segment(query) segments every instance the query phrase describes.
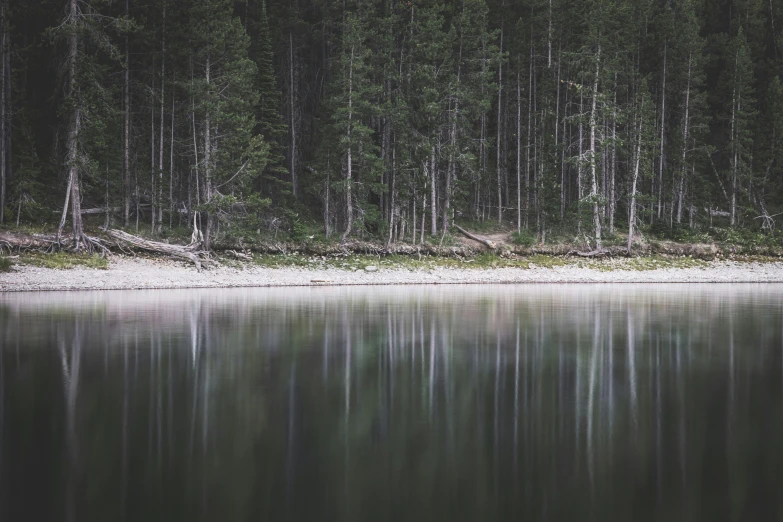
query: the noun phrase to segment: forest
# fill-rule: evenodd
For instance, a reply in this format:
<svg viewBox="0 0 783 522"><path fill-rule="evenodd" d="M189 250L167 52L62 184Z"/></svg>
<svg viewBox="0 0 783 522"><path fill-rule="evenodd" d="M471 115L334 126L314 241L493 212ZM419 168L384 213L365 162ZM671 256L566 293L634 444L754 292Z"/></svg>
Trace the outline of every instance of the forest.
<svg viewBox="0 0 783 522"><path fill-rule="evenodd" d="M783 211L783 1L765 0L0 0L0 226L7 230L54 230L78 250L91 248L90 230L113 229L160 239L202 236L207 250L221 242L284 238L295 241L363 239L389 243L441 242L456 227L515 231L514 241L532 243L575 240L597 249L612 241L629 244L640 233L685 241L729 240L749 233L780 242L776 221Z"/></svg>

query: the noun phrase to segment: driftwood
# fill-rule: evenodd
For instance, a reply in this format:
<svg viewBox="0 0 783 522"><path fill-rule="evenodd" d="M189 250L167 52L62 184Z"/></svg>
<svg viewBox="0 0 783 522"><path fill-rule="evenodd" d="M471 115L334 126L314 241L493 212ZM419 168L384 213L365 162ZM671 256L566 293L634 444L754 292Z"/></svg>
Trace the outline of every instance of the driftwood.
<svg viewBox="0 0 783 522"><path fill-rule="evenodd" d="M252 255L248 254L244 252L240 252L235 250L226 250L226 253L238 260L243 261L252 261Z"/></svg>
<svg viewBox="0 0 783 522"><path fill-rule="evenodd" d="M496 250L499 246L494 242L484 237L477 236L469 232L457 225L453 226L461 233L470 239L471 239L483 244L492 250Z"/></svg>
<svg viewBox="0 0 783 522"><path fill-rule="evenodd" d="M131 245L140 249L181 259L190 261L196 266L197 270L201 270L203 264L214 263L209 258L208 252L202 249L202 242L192 243L189 245L178 245L148 240L116 229L109 229L106 234L115 239Z"/></svg>
<svg viewBox="0 0 783 522"><path fill-rule="evenodd" d="M0 244L9 250L13 249L18 250L51 249L56 242L55 236L35 236L26 234L6 232L0 231Z"/></svg>

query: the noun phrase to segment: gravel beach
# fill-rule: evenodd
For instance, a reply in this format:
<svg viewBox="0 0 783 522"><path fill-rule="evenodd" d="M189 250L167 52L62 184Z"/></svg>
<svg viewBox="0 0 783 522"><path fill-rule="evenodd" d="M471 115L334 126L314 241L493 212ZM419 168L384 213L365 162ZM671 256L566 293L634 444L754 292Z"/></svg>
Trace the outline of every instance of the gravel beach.
<svg viewBox="0 0 783 522"><path fill-rule="evenodd" d="M141 258L115 257L110 260L108 269L76 268L60 270L30 266L15 266L11 272L0 273L0 291L9 292L53 290L147 289L294 286L446 284L558 283L783 283L783 262L753 262L713 261L702 267L668 268L641 270L625 267L626 259L605 260L598 269L573 264L553 267L507 268L484 269L436 267L429 269L416 269L379 267L373 271L330 268L270 268L249 264L213 268L199 272L193 267L175 261Z"/></svg>

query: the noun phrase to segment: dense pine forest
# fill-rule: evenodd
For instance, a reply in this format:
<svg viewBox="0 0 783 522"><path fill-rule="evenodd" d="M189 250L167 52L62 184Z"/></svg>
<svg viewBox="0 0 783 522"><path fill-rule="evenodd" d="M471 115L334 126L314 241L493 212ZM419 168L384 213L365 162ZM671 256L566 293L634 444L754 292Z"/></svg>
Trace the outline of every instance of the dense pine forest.
<svg viewBox="0 0 783 522"><path fill-rule="evenodd" d="M774 239L783 199L783 3L773 0L0 0L0 222L6 227L57 229L78 247L89 247L88 230L109 227L149 236L166 237L198 230L207 246L228 238L363 239L390 242L442 241L455 225L515 230L517 241L548 242L575 238L597 248L640 232L693 241L751 233Z"/></svg>

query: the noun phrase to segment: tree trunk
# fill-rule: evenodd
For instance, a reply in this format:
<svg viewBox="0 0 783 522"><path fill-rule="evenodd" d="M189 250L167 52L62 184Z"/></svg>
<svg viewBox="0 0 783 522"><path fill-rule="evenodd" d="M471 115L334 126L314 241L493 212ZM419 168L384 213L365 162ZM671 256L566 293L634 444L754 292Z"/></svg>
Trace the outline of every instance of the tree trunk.
<svg viewBox="0 0 783 522"><path fill-rule="evenodd" d="M78 148L81 122L81 113L77 90L78 47L79 43L77 31L72 30L68 38L68 54L67 58L68 76L68 96L71 101L71 110L69 128L67 140L67 161L69 172L69 195L71 206L72 226L74 238L74 246L77 250L81 249L84 238L81 209ZM78 8L78 0L69 0L69 11L68 18L71 24L76 25L81 17ZM58 241L65 221L61 219L61 225L58 231Z"/></svg>
<svg viewBox="0 0 783 522"><path fill-rule="evenodd" d="M435 236L437 233L437 189L436 182L437 178L436 159L436 150L434 144L431 149L430 168L430 189L431 209L430 213L431 219L431 235Z"/></svg>
<svg viewBox="0 0 783 522"><path fill-rule="evenodd" d="M157 200L158 204L157 209L158 214L157 221L157 230L153 226L153 234L162 230L163 208L162 198L163 192L163 176L164 168L163 164L164 158L164 119L165 82L166 46L166 7L164 3L162 18L163 16L161 67L160 113L159 150L157 194Z"/></svg>
<svg viewBox="0 0 783 522"><path fill-rule="evenodd" d="M175 126L175 98L173 94L172 95L171 123L170 142L170 158L169 181L168 210L169 208L169 228L171 231L172 225L172 218L174 211L173 191L174 169L174 148Z"/></svg>
<svg viewBox="0 0 783 522"><path fill-rule="evenodd" d="M500 45L499 49L501 57L499 62L498 79L498 101L497 124L496 163L498 206L498 224L502 223L502 212L503 208L501 174L501 163L502 147L501 138L502 102L503 80L502 72L503 68L502 54L503 52L503 29L501 26L500 39Z"/></svg>
<svg viewBox="0 0 783 522"><path fill-rule="evenodd" d="M683 200L684 182L686 176L687 164L686 166L687 147L689 128L689 111L692 56L693 55L689 54L688 61L688 67L686 87L685 112L683 130L683 139L681 163L681 172L678 186L677 197L677 223L681 224Z"/></svg>
<svg viewBox="0 0 783 522"><path fill-rule="evenodd" d="M659 140L659 167L657 189L658 194L657 203L657 213L658 219L661 219L662 213L663 182L664 158L665 119L666 86L667 66L667 59L668 43L665 43L664 50L664 58L661 97L660 142Z"/></svg>
<svg viewBox="0 0 783 522"><path fill-rule="evenodd" d="M298 198L296 162L297 146L295 99L295 57L292 32L289 30L289 92L290 114L291 141L290 154L290 169L292 188L292 192L295 198Z"/></svg>
<svg viewBox="0 0 783 522"><path fill-rule="evenodd" d="M8 164L7 155L7 141L6 137L10 130L7 124L7 117L8 109L6 104L7 92L7 75L11 72L6 69L6 55L8 52L9 40L8 36L9 28L8 18L9 16L7 2L4 0L0 6L0 54L0 224L4 223L5 213L7 176L6 172L6 168Z"/></svg>
<svg viewBox="0 0 783 522"><path fill-rule="evenodd" d="M124 109L123 136L124 140L123 171L123 193L124 197L123 220L123 227L129 227L131 198L130 183L130 77L129 56L130 56L128 35L125 35L125 60L124 83ZM129 0L126 0L126 17L129 16Z"/></svg>
<svg viewBox="0 0 783 522"><path fill-rule="evenodd" d="M632 180L628 232L627 251L630 256L632 250L632 245L636 215L636 198L637 184L640 167L641 149L643 129L643 119L644 99L642 99L639 113L640 115L636 150L634 171Z"/></svg>
<svg viewBox="0 0 783 522"><path fill-rule="evenodd" d="M589 152L590 156L591 178L591 197L593 201L593 221L595 233L596 249L601 250L601 231L600 208L598 200L596 161L596 138L597 116L597 102L599 81L601 50L600 43L597 52L595 74L593 86L591 115L590 118L590 148Z"/></svg>
<svg viewBox="0 0 783 522"><path fill-rule="evenodd" d="M521 233L522 221L521 194L521 84L519 71L517 71L517 128L516 137L517 141L516 170L517 194L517 231Z"/></svg>
<svg viewBox="0 0 783 522"><path fill-rule="evenodd" d="M211 125L211 114L208 108L205 113L204 128L204 168L205 176L204 180L205 202L210 204L212 197L212 156ZM214 212L208 212L205 237L205 247L208 252L211 248L212 236L213 230ZM205 66L205 76L207 87L209 90L211 77L211 57L207 54Z"/></svg>
<svg viewBox="0 0 783 522"><path fill-rule="evenodd" d="M533 43L531 38L530 49L528 101L527 141L525 178L526 194L524 225L526 229L529 227L529 213L531 196L530 177L530 163L532 131L533 81Z"/></svg>
<svg viewBox="0 0 783 522"><path fill-rule="evenodd" d="M612 140L611 149L610 174L608 195L609 205L609 233L611 236L614 232L614 225L616 205L616 198L615 193L616 187L615 183L616 177L617 156L616 147L616 132L617 114L616 110L617 104L617 75L615 74L613 103L612 114L612 123L611 132Z"/></svg>
<svg viewBox="0 0 783 522"><path fill-rule="evenodd" d="M348 124L347 135L348 139L347 156L346 185L346 227L342 237L343 242L350 234L352 229L353 215L352 190L352 146L351 142L353 109L353 71L354 49L352 46L349 65L349 73L348 112Z"/></svg>

